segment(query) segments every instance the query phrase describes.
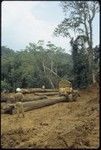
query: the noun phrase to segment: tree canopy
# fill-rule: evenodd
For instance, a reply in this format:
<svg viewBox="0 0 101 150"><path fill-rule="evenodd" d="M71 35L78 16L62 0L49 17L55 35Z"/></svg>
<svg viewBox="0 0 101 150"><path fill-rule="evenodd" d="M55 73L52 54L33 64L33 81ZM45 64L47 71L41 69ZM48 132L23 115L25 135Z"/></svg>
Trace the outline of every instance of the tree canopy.
<svg viewBox="0 0 101 150"><path fill-rule="evenodd" d="M45 41L39 41L36 43L29 43L29 44L24 50L20 51L15 51L8 48L4 46L3 45L1 50L2 54L2 57L1 62L2 60L1 67L1 77L2 83L1 81L2 86L2 90L6 88L10 90L14 90L18 87L24 88L33 87L42 87L42 85L45 85L47 89L48 88L55 88L58 86L58 82L59 82L61 78L65 78L69 79L71 73L72 67L72 60L71 55L70 55L64 51L65 50L60 47L58 47L53 44L50 42L48 42L46 48L43 47L43 42Z"/></svg>

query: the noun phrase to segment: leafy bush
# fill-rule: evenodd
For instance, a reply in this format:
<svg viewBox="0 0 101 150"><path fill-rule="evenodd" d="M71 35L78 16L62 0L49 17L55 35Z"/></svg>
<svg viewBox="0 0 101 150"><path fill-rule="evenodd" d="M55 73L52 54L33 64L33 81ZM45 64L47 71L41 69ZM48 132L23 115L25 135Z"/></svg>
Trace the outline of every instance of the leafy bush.
<svg viewBox="0 0 101 150"><path fill-rule="evenodd" d="M5 81L1 81L1 91L6 90L7 90L7 91L12 89L9 83L8 83L4 80Z"/></svg>

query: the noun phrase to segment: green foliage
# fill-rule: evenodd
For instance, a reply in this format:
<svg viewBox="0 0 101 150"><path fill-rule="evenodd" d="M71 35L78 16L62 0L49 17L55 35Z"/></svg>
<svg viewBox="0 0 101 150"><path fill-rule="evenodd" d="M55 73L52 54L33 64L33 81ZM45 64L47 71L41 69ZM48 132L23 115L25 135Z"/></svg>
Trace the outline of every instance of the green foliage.
<svg viewBox="0 0 101 150"><path fill-rule="evenodd" d="M10 90L11 88L10 84L8 83L4 80L5 81L1 81L1 91L6 90Z"/></svg>
<svg viewBox="0 0 101 150"><path fill-rule="evenodd" d="M1 88L2 90L6 89L14 92L17 87L24 88L42 87L43 84L47 88L51 88L58 87L58 84L61 79L65 79L70 81L74 83L75 87L85 87L87 86L89 81L90 81L88 75L88 58L84 44L85 44L86 40L84 36L78 36L76 40L75 41L71 41L72 49L73 49L72 54L72 58L70 54L65 53L64 49L61 48L56 46L50 42L47 43L47 47L45 49L43 45L44 45L43 41L40 41L36 44L31 42L28 46L27 45L25 50L21 51L16 51L16 52L4 46L2 47L1 68ZM95 72L98 68L99 57L98 53L99 53L97 46L94 50Z"/></svg>
<svg viewBox="0 0 101 150"><path fill-rule="evenodd" d="M88 56L85 49L84 48L83 44L84 44L83 38L80 36L74 41L73 40L71 41L72 49L73 65L74 82L74 86L77 88L86 88L88 85L90 80L89 77L89 67ZM81 45L82 42L82 47L78 47ZM81 43L80 41L81 39Z"/></svg>
<svg viewBox="0 0 101 150"><path fill-rule="evenodd" d="M98 75L100 71L100 50L99 46L95 46L97 47L93 48L93 58L94 62L93 65L95 76L99 77L98 76ZM98 78L96 78L96 79L97 79Z"/></svg>
<svg viewBox="0 0 101 150"><path fill-rule="evenodd" d="M8 89L12 89L14 90L18 87L22 88L35 87L42 87L42 85L45 85L47 89L48 88L57 87L58 81L59 80L64 76L67 77L67 75L71 74L72 64L72 59L70 54L65 53L64 49L61 48L56 46L50 42L47 43L46 48L44 48L44 42L42 41L38 41L37 44L33 43L29 43L25 50L21 51L16 51L16 52L4 46L2 47L1 72L1 78L3 83L2 86L3 89L4 87L5 80L9 86L5 85ZM61 67L65 69L61 71Z"/></svg>
<svg viewBox="0 0 101 150"><path fill-rule="evenodd" d="M99 46L95 46L97 47L93 48L93 55L94 65L95 71L99 70L99 66L100 56L100 51Z"/></svg>

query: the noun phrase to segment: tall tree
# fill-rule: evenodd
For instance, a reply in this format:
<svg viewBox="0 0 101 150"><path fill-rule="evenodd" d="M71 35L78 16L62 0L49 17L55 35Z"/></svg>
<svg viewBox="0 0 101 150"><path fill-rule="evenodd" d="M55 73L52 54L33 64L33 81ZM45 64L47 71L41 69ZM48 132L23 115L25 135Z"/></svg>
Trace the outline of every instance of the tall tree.
<svg viewBox="0 0 101 150"><path fill-rule="evenodd" d="M62 7L64 12L65 12L66 17L62 23L58 25L58 26L55 30L55 35L60 35L64 36L68 37L67 36L71 39L72 39L71 32L72 31L77 34L77 37L80 34L84 34L87 38L88 47L89 63L89 73L93 82L95 81L94 77L93 62L93 54L92 50L93 46L93 30L92 25L93 27L93 21L96 14L97 13L99 12L99 5L98 1L62 1L61 4Z"/></svg>
<svg viewBox="0 0 101 150"><path fill-rule="evenodd" d="M86 39L84 36L78 36L74 41L72 38L71 42L72 50L73 66L73 67L74 82L73 83L76 88L80 88L84 87L83 88L88 86L89 82L90 82L88 74L89 73L88 70L88 56L86 51L84 47L86 46L84 46Z"/></svg>
<svg viewBox="0 0 101 150"><path fill-rule="evenodd" d="M97 47L93 48L93 54L94 64L93 68L94 67L95 74L96 76L99 72L100 68L100 50L99 46L95 46Z"/></svg>

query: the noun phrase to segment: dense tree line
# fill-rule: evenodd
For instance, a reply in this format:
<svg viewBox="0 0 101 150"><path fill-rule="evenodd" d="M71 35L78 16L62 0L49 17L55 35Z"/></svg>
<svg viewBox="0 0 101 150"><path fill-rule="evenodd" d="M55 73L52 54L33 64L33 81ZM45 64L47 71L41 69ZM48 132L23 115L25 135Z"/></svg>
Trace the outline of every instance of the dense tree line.
<svg viewBox="0 0 101 150"><path fill-rule="evenodd" d="M61 47L57 47L53 44L50 42L47 43L47 47L45 48L44 49L43 42L44 41L40 41L39 40L37 44L33 43L29 43L29 45L23 50L19 51L15 51L4 46L1 47L1 59L1 90L7 89L14 92L17 87L23 88L40 87L45 84L46 88L57 88L58 84L61 79L66 79L72 82L73 86L77 88L84 88L91 84L91 81L89 77L89 64L88 59L87 50L85 47L85 43L84 36L79 36L74 40L73 38L71 41L72 51L72 55L69 54L64 51ZM95 73L99 72L99 48L97 45L93 50L94 67Z"/></svg>
<svg viewBox="0 0 101 150"><path fill-rule="evenodd" d="M58 87L58 83L61 79L62 78L70 80L72 80L72 75L71 77L72 71L72 67L73 67L72 63L72 59L71 55L67 54L61 47L56 47L55 45L50 42L47 43L46 48L44 48L44 42L42 41L38 41L37 44L33 43L29 43L29 45L23 50L19 51L15 51L8 48L4 46L2 46L1 53L2 58L1 61L1 84L2 90L5 89L13 90L13 91L18 87L24 88L37 87L42 87L42 85L45 85L47 89L48 88L53 88Z"/></svg>

